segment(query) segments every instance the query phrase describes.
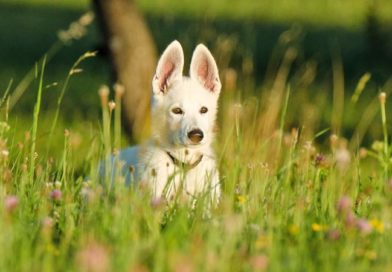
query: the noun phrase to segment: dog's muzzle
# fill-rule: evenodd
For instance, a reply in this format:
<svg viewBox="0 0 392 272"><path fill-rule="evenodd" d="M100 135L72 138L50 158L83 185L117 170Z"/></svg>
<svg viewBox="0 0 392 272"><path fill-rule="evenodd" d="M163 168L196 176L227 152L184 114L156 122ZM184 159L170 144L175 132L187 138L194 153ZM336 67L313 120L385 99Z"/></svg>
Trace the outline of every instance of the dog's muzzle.
<svg viewBox="0 0 392 272"><path fill-rule="evenodd" d="M204 137L204 136L203 132L199 129L194 129L189 132L188 133L187 135L189 139L190 139L193 144L197 144L201 142Z"/></svg>

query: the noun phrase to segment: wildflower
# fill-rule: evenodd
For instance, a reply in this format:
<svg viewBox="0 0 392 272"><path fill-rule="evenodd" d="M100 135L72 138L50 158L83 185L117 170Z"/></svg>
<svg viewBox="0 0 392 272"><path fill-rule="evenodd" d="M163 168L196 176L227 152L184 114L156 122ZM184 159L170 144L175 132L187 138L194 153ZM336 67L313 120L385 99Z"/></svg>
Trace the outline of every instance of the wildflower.
<svg viewBox="0 0 392 272"><path fill-rule="evenodd" d="M165 206L166 202L166 199L162 197L156 197L152 199L150 204L153 209L159 209Z"/></svg>
<svg viewBox="0 0 392 272"><path fill-rule="evenodd" d="M7 196L4 201L5 210L8 212L13 212L17 207L19 203L19 200L17 196L11 195L12 196Z"/></svg>
<svg viewBox="0 0 392 272"><path fill-rule="evenodd" d="M55 190L51 191L50 196L51 199L55 201L60 201L62 197L62 193L61 190L57 189L53 189Z"/></svg>
<svg viewBox="0 0 392 272"><path fill-rule="evenodd" d="M91 242L77 253L76 258L77 262L82 269L82 270L87 271L95 272L108 271L109 266L109 262L108 251L105 247L101 245L96 242Z"/></svg>
<svg viewBox="0 0 392 272"><path fill-rule="evenodd" d="M335 241L339 240L341 235L340 231L336 229L331 229L333 230L328 231L327 236L329 240Z"/></svg>
<svg viewBox="0 0 392 272"><path fill-rule="evenodd" d="M182 255L178 254L173 254L172 257L173 263L171 269L170 267L170 271L177 272L190 272L194 271L193 267L192 266L192 258L189 256Z"/></svg>
<svg viewBox="0 0 392 272"><path fill-rule="evenodd" d="M322 154L320 153L316 155L315 158L314 162L316 167L321 166L325 160L325 156Z"/></svg>
<svg viewBox="0 0 392 272"><path fill-rule="evenodd" d="M255 243L256 248L259 249L263 249L268 247L269 243L269 239L267 235L263 234L262 234L260 235L259 235Z"/></svg>
<svg viewBox="0 0 392 272"><path fill-rule="evenodd" d="M370 224L377 232L381 234L384 233L384 223L381 221L377 219L373 219L369 221Z"/></svg>
<svg viewBox="0 0 392 272"><path fill-rule="evenodd" d="M373 228L371 224L365 219L359 219L357 222L357 227L360 232L365 235L369 234L371 233Z"/></svg>
<svg viewBox="0 0 392 272"><path fill-rule="evenodd" d="M43 218L41 222L41 231L44 233L49 233L52 229L54 225L54 221L52 217L46 216L48 217Z"/></svg>
<svg viewBox="0 0 392 272"><path fill-rule="evenodd" d="M352 207L352 203L351 199L347 196L343 196L338 200L337 205L337 210L339 214L345 214L349 211L350 211Z"/></svg>
<svg viewBox="0 0 392 272"><path fill-rule="evenodd" d="M141 264L137 263L139 264L134 265L127 270L127 271L142 272L146 272L150 271L145 265Z"/></svg>
<svg viewBox="0 0 392 272"><path fill-rule="evenodd" d="M350 212L346 214L345 220L344 222L346 227L354 227L356 225L357 221L356 217L355 216L352 212Z"/></svg>
<svg viewBox="0 0 392 272"><path fill-rule="evenodd" d="M312 230L315 232L321 232L325 230L325 226L317 223L313 223L311 226Z"/></svg>
<svg viewBox="0 0 392 272"><path fill-rule="evenodd" d="M253 271L261 271L265 270L268 266L268 257L262 254L260 255L255 256L250 259L250 263Z"/></svg>
<svg viewBox="0 0 392 272"><path fill-rule="evenodd" d="M64 135L66 138L70 136L70 131L67 129L64 130Z"/></svg>
<svg viewBox="0 0 392 272"><path fill-rule="evenodd" d="M245 203L247 199L246 200L246 196L242 195L238 195L237 198L238 203L240 204L244 204Z"/></svg>

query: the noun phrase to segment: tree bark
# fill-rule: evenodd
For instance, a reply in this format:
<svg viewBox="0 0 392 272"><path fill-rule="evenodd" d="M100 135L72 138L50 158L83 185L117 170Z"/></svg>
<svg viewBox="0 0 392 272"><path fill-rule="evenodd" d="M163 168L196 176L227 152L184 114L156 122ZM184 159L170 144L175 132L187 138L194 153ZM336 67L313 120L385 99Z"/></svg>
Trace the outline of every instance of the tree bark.
<svg viewBox="0 0 392 272"><path fill-rule="evenodd" d="M138 12L135 4L133 0L93 0L96 12L103 34L106 46L109 51L111 61L114 73L115 81L123 85L125 90L122 102L122 114L124 127L132 139L139 140L147 134L149 130L149 106L151 90L151 84L156 62L156 51L154 43L150 33L142 17Z"/></svg>

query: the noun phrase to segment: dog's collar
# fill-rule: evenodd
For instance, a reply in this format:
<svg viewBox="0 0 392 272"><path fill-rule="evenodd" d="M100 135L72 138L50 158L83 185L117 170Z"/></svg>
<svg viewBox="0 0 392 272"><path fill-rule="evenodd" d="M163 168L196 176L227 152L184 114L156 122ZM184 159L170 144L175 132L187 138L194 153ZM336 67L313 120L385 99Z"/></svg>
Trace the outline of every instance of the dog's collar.
<svg viewBox="0 0 392 272"><path fill-rule="evenodd" d="M172 160L173 164L182 169L186 171L188 171L194 168L202 161L203 157L203 155L200 155L200 156L195 162L191 163L187 163L179 160L173 156L170 152L166 151L167 154L171 160Z"/></svg>

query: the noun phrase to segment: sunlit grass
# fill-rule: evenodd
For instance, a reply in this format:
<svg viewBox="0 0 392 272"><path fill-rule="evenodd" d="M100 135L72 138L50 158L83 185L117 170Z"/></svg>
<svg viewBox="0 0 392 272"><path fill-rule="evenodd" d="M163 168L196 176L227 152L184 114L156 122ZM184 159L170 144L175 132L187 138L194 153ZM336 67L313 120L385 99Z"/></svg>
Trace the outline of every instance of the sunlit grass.
<svg viewBox="0 0 392 272"><path fill-rule="evenodd" d="M372 76L365 74L359 81L351 99L345 99L344 77L338 63L333 68L335 82L320 89L315 82L315 65L292 67L298 50L282 38L291 36L293 29L283 33L265 82L256 89L252 83L252 63L243 62L242 71L232 69L227 61L232 53L224 47L231 44L230 37L218 37L214 46L224 86L221 99L216 147L223 188L223 197L218 207L207 212L202 201L192 208L187 202L168 203L151 198L146 188L136 185L127 188L120 177L111 184L105 184L98 178L98 162L111 153L116 154L119 145L125 146L120 127L120 86L102 87L99 98L98 91L85 86L87 92L95 92L96 105L101 100L102 119L70 120L62 106L63 97L75 95L69 91L76 77L86 77L78 63L92 53L86 53L67 69L58 84L59 91L50 111L41 111L39 103L52 98L46 95L55 87L47 79L43 56L34 68L29 83L36 99L36 114L22 117L10 110L15 82L0 102L0 271L257 271L320 271L388 271L392 269L390 254L392 250L392 202L390 118L390 82L380 88L380 93L371 93L366 85ZM355 127L353 135L344 130ZM115 102L109 101L108 92Z"/></svg>
<svg viewBox="0 0 392 272"><path fill-rule="evenodd" d="M318 1L306 0L297 0L293 1L283 0L256 1L250 0L241 1L231 0L215 0L211 1L205 0L196 1L186 0L175 1L169 0L136 0L137 3L145 14L149 14L175 16L185 16L200 17L241 19L248 18L252 20L259 20L272 23L289 23L296 22L319 26L329 26L353 28L358 29L364 22L369 9L374 3L377 8L377 13L382 21L387 22L391 22L392 4L389 0L380 0L376 1L368 0L347 0L343 1L331 0L322 0ZM76 0L56 1L56 4L51 0L4 0L14 4L42 6L53 6L71 8L86 9L91 5L91 1L85 0Z"/></svg>
<svg viewBox="0 0 392 272"><path fill-rule="evenodd" d="M207 213L202 202L193 208L186 202L167 203L157 200L152 201L146 188L138 186L125 187L121 178L115 179L114 184L103 184L98 177L98 161L108 153L115 153L119 140L118 118L116 104L106 99L111 87L100 92L103 111L103 125L99 125L100 120L92 120L93 126L87 131L86 126L64 131L61 122L62 110L58 115L40 116L38 107L23 137L10 125L12 117L7 114L8 99L3 99L0 123L0 232L0 271L34 270L109 271L138 270L166 270L234 271L249 270L292 271L315 270L340 271L389 270L392 264L388 253L392 250L391 236L392 204L392 184L390 180L391 151L388 130L386 94L381 92L378 105L381 115L375 119L384 129L371 148L361 149L359 144L350 150L348 141L328 128L321 131L310 126L315 123L299 118L300 126L294 127L287 126L291 105L296 99L296 88L289 86L286 74L291 64L284 60L272 80L272 89L261 97L252 95L252 90L242 90L246 95L238 95L235 71L230 70L229 76L224 76L224 88L221 100L217 149L223 187L223 197L218 207ZM40 88L45 85L45 66L40 62L36 80ZM322 136L329 138L329 142L321 147L316 141ZM49 138L51 122L56 122L53 136ZM44 97L45 90L37 89L38 100ZM228 73L223 66L222 74Z"/></svg>

